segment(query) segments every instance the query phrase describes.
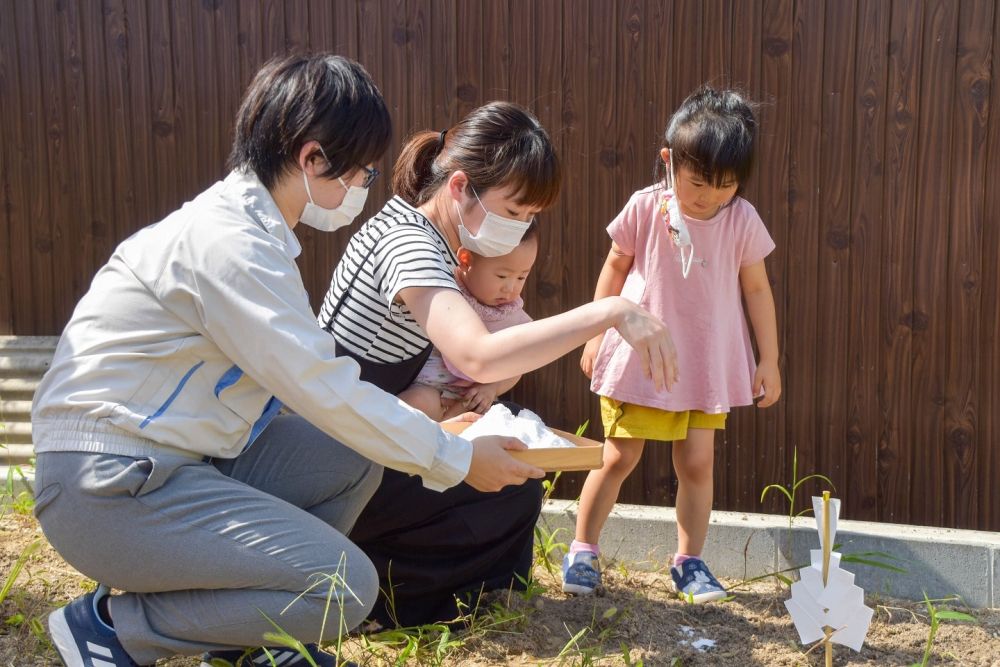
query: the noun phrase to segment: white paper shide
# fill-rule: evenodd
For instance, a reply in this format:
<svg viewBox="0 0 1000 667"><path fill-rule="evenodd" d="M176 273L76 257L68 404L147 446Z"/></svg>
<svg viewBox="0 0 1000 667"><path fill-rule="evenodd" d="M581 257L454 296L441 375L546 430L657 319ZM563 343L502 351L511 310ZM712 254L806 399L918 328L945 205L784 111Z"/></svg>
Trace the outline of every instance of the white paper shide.
<svg viewBox="0 0 1000 667"><path fill-rule="evenodd" d="M812 497L813 505L822 549L810 551L811 565L800 570L800 580L791 586L791 598L785 602L803 644L826 640L849 647L855 651L860 651L873 615L873 610L864 604L864 590L854 584L854 574L840 568L841 554L832 550L840 506L839 499L829 499L829 535L824 535L823 506L823 497ZM823 570L824 550L829 553L826 581L824 585Z"/></svg>

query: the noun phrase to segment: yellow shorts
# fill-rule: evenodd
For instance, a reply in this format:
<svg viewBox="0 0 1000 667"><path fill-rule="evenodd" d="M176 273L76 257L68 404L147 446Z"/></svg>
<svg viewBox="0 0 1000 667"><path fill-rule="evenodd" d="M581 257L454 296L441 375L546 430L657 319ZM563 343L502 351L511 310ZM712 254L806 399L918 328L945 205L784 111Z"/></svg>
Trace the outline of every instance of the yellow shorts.
<svg viewBox="0 0 1000 667"><path fill-rule="evenodd" d="M604 426L605 437L632 438L665 441L676 441L685 439L689 428L721 430L725 428L727 413L709 414L696 410L674 412L656 408L626 403L608 397L600 396L602 422Z"/></svg>

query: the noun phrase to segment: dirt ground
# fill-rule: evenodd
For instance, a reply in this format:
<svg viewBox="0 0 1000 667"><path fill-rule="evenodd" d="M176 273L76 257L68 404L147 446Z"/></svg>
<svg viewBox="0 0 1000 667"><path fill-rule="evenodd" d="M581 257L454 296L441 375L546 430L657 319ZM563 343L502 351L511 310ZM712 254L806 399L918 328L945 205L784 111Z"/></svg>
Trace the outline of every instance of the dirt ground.
<svg viewBox="0 0 1000 667"><path fill-rule="evenodd" d="M823 665L822 648L806 654L782 603L789 595L786 587L763 581L738 590L731 601L700 606L688 605L669 593L669 574L634 571L621 562L606 569L606 594L589 598L568 598L559 591L558 580L540 565L536 566L537 591L530 595L494 593L482 605L483 612L468 631L423 639L418 652L403 660L387 635L354 636L344 647L344 654L365 666L401 664L483 667L497 665ZM66 565L46 543L32 517L9 513L0 518L0 587L6 583L17 560L35 540L42 540L0 605L0 667L37 667L60 664L43 631L46 613L94 585ZM870 595L866 603L877 610L864 647L860 654L838 646L835 651L834 665L908 665L922 661L929 628L926 610L922 605ZM1000 667L1000 610L969 610L957 604L949 607L975 615L977 623L944 622L937 633L931 663ZM161 667L196 667L196 658L177 658L157 663ZM696 645L715 644L700 651Z"/></svg>

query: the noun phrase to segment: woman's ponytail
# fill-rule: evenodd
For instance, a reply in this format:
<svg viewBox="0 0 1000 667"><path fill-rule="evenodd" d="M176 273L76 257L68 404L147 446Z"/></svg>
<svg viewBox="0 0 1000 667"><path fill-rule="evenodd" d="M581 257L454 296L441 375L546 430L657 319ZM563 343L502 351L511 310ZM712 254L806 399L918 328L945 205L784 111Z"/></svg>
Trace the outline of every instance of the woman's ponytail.
<svg viewBox="0 0 1000 667"><path fill-rule="evenodd" d="M402 149L399 157L395 163L392 174L392 187L393 193L414 207L425 202L424 196L429 186L434 180L434 160L440 151L440 133L428 130L412 134Z"/></svg>

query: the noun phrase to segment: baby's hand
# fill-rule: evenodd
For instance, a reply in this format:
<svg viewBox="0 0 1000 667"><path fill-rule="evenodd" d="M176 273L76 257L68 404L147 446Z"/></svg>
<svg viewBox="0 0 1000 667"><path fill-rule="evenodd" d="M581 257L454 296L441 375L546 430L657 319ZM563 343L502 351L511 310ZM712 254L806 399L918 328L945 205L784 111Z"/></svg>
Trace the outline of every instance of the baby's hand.
<svg viewBox="0 0 1000 667"><path fill-rule="evenodd" d="M490 407L496 399L499 383L487 383L485 384L474 384L467 389L464 394L464 405L466 409L483 415Z"/></svg>

